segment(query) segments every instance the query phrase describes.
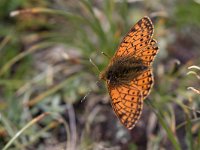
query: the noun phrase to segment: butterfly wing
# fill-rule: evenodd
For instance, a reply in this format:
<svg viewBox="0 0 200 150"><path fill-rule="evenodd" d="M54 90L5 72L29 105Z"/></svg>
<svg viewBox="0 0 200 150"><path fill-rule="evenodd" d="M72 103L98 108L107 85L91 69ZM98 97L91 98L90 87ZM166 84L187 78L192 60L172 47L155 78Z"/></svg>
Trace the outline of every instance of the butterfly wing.
<svg viewBox="0 0 200 150"><path fill-rule="evenodd" d="M141 93L138 88L134 86L136 85L128 86L124 85L115 87L108 85L109 93L111 97L112 101L111 102L113 108L117 116L123 125L129 129L132 129L140 118L143 106L142 94ZM107 84L109 84L108 82Z"/></svg>
<svg viewBox="0 0 200 150"><path fill-rule="evenodd" d="M153 25L149 17L144 17L136 23L127 34L122 41L119 46L118 49L115 54L113 58L113 59L117 59L119 57L123 56L134 55L138 53L141 50L145 48L149 45L151 45L151 43L153 32Z"/></svg>
<svg viewBox="0 0 200 150"><path fill-rule="evenodd" d="M133 129L140 117L142 112L143 105L143 101L148 95L153 85L153 78L151 69L148 69L135 79L131 81L132 82L128 85L124 85L112 87L108 82L107 84L109 91L109 93L111 97L112 100L111 101L112 106L117 116L123 125L129 129Z"/></svg>
<svg viewBox="0 0 200 150"><path fill-rule="evenodd" d="M140 75L136 78L131 81L131 85L137 87L140 92L142 95L143 100L148 96L153 85L154 81L153 77L152 70L150 67L149 69L145 71Z"/></svg>
<svg viewBox="0 0 200 150"><path fill-rule="evenodd" d="M147 66L151 66L152 63L155 57L158 52L159 48L158 50L157 41L154 39L152 39L149 44L145 47L141 49L139 49L135 52L135 56L139 58L140 58L141 61L142 59L143 64Z"/></svg>

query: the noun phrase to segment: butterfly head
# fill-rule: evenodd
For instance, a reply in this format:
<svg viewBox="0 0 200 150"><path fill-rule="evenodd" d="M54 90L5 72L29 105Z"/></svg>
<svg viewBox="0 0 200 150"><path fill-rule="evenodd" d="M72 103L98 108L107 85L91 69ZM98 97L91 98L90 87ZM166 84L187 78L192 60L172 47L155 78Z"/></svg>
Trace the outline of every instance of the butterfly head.
<svg viewBox="0 0 200 150"><path fill-rule="evenodd" d="M104 70L104 71L100 73L99 78L106 81L108 83L109 83L114 80L115 75L114 77L113 74L111 70Z"/></svg>
<svg viewBox="0 0 200 150"><path fill-rule="evenodd" d="M106 73L105 72L107 71L104 71L99 74L99 79L104 80L106 80Z"/></svg>

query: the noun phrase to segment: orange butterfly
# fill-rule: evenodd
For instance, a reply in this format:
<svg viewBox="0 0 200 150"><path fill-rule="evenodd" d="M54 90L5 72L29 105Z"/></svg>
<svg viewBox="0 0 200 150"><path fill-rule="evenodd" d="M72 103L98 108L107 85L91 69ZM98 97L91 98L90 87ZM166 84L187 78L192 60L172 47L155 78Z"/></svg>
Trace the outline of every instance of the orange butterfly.
<svg viewBox="0 0 200 150"><path fill-rule="evenodd" d="M158 51L158 48L156 44L156 40L152 39L154 27L149 17L145 16L134 25L124 38L118 48L118 49L112 58L107 68L100 74L100 79L106 80L106 82L111 99L111 103L114 110L123 125L127 127L128 129L132 129L140 118L143 106L143 101L148 95L152 87L154 81L152 71L152 63Z"/></svg>

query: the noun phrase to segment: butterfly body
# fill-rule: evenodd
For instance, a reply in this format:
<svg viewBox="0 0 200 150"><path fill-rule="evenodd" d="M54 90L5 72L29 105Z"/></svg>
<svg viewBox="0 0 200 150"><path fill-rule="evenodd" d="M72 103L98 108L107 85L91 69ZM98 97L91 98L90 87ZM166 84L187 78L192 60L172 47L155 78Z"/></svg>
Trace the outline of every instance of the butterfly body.
<svg viewBox="0 0 200 150"><path fill-rule="evenodd" d="M157 43L156 40L152 39L153 33L153 25L149 17L144 17L138 21L131 29L126 35L123 39L114 55L110 61L108 67L100 74L99 78L105 80L111 99L111 104L117 116L123 125L129 129L133 129L140 117L142 112L143 104L144 99L148 96L152 87L154 82L153 78L152 67L152 63L158 51Z"/></svg>
<svg viewBox="0 0 200 150"><path fill-rule="evenodd" d="M103 72L100 76L101 79L108 81L110 85L115 86L119 86L123 84L128 84L132 81L131 80L137 77L144 71L149 68L143 62L141 62L143 61L132 56L128 56L126 57L122 57L118 59L114 60L113 61L108 68L104 71Z"/></svg>

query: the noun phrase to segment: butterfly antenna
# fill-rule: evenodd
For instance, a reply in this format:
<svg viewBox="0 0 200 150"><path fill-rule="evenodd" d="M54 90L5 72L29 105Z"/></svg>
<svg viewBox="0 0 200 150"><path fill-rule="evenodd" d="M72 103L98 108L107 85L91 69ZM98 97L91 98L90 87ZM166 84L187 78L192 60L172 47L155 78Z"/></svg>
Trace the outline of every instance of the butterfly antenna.
<svg viewBox="0 0 200 150"><path fill-rule="evenodd" d="M111 59L111 57L107 54L101 51L100 52L97 48L97 51L101 53L101 54L105 56L109 59Z"/></svg>
<svg viewBox="0 0 200 150"><path fill-rule="evenodd" d="M101 72L97 66L93 61L91 58L89 60L92 65L97 69L99 73Z"/></svg>
<svg viewBox="0 0 200 150"><path fill-rule="evenodd" d="M93 90L90 89L81 100L81 104L91 92Z"/></svg>
<svg viewBox="0 0 200 150"><path fill-rule="evenodd" d="M88 98L88 96L92 91L91 87L89 90L81 100L81 104L86 98L87 96ZM99 80L94 83L98 86Z"/></svg>
<svg viewBox="0 0 200 150"><path fill-rule="evenodd" d="M102 54L108 58L109 59L111 59L111 57L105 53L103 52L100 53Z"/></svg>
<svg viewBox="0 0 200 150"><path fill-rule="evenodd" d="M97 66L90 57L89 59L90 63L96 68L99 73L101 73L101 72ZM87 96L88 98L88 96L92 91L91 87L89 90L81 100L82 103L86 98ZM95 83L98 87L98 83L100 82L100 79L98 79Z"/></svg>

